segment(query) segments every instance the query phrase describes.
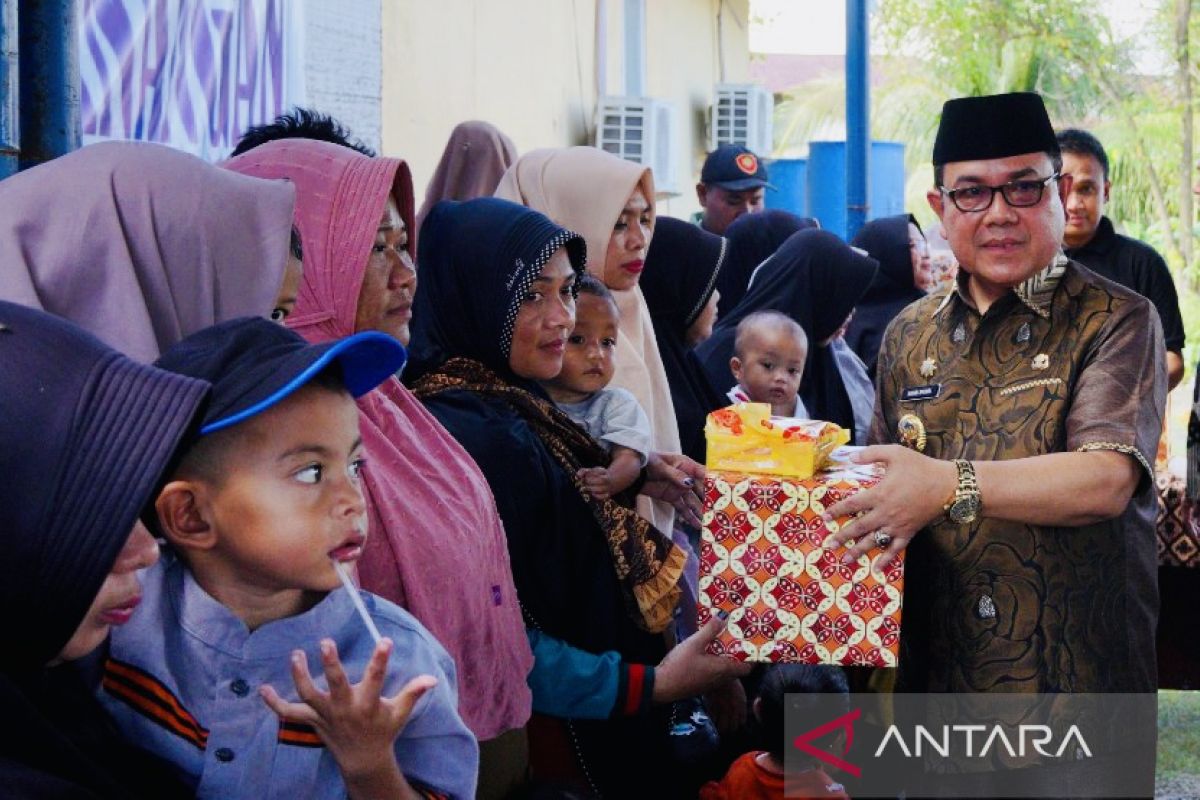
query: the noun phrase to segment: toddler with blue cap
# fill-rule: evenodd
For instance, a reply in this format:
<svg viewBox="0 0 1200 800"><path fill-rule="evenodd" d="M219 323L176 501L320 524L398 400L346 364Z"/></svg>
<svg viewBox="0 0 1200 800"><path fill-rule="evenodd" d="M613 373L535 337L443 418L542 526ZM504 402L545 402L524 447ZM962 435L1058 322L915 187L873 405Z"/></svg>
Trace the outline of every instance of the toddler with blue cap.
<svg viewBox="0 0 1200 800"><path fill-rule="evenodd" d="M362 553L368 527L361 480L364 458L355 400L403 367L406 350L390 336L371 331L332 342L310 344L289 330L262 319L238 319L206 329L168 349L157 366L211 382L214 391L195 439L155 501L158 530L170 547L161 562L146 573L143 607L111 642L100 698L125 735L174 765L200 797L316 798L429 796L474 797L478 756L477 743L458 715L454 663L419 621L392 603L355 589L344 575ZM313 677L307 663L318 657L324 675Z"/></svg>

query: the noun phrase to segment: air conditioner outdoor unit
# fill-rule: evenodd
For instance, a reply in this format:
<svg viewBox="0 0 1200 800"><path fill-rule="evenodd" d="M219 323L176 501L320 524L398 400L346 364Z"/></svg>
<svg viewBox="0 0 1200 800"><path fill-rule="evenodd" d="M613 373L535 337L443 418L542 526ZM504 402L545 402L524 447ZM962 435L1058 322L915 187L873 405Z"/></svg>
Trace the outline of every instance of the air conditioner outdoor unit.
<svg viewBox="0 0 1200 800"><path fill-rule="evenodd" d="M750 84L717 84L714 88L714 101L709 139L710 151L724 144L742 144L760 156L769 157L772 151L774 99L770 91L761 86Z"/></svg>
<svg viewBox="0 0 1200 800"><path fill-rule="evenodd" d="M653 172L656 192L678 194L674 137L675 125L675 110L673 104L655 99L620 96L607 96L600 99L597 105L595 146L625 159L650 167Z"/></svg>

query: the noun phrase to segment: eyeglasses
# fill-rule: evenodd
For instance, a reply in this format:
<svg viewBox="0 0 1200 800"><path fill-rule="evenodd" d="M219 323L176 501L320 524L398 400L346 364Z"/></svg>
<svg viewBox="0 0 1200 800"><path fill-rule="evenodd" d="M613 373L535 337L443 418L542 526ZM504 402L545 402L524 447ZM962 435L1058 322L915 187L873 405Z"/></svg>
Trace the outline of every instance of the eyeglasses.
<svg viewBox="0 0 1200 800"><path fill-rule="evenodd" d="M1035 206L1041 201L1045 187L1048 183L1059 178L1061 173L1055 173L1043 179L1017 180L997 186L969 186L951 190L939 186L940 191L950 198L955 206L962 212L982 212L990 207L998 190L1010 206L1018 208Z"/></svg>

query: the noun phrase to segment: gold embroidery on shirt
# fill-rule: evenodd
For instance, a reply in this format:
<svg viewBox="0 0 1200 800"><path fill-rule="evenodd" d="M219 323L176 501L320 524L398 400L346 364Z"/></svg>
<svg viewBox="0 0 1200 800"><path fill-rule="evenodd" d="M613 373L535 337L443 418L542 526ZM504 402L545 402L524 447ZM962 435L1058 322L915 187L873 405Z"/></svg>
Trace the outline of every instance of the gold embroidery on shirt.
<svg viewBox="0 0 1200 800"><path fill-rule="evenodd" d="M942 300L937 306L931 315L931 317L935 317L944 309L948 306L954 296L955 292L952 290L946 294Z"/></svg>
<svg viewBox="0 0 1200 800"><path fill-rule="evenodd" d="M1080 452L1103 451L1114 451L1135 457L1138 462L1143 466L1153 478L1154 472L1149 463L1138 449L1132 446L1111 442L1091 442L1081 446L1076 450Z"/></svg>
<svg viewBox="0 0 1200 800"><path fill-rule="evenodd" d="M999 396L1007 396L1032 388L1043 386L1050 386L1060 384L1063 382L1061 378L1042 378L1018 383L1000 390Z"/></svg>
<svg viewBox="0 0 1200 800"><path fill-rule="evenodd" d="M1069 259L1060 251L1047 266L1018 285L1013 290L1022 303L1040 317L1048 320L1050 316L1049 308L1056 289L1065 274ZM959 272L957 285L952 288L934 310L930 317L937 317L956 294L969 308L976 308L966 289L967 272Z"/></svg>
<svg viewBox="0 0 1200 800"><path fill-rule="evenodd" d="M1050 317L1048 308L1051 302L1053 295L1065 272L1068 261L1065 255L1059 252L1049 265L1017 286L1014 291L1024 304L1041 317L1045 319Z"/></svg>
<svg viewBox="0 0 1200 800"><path fill-rule="evenodd" d="M901 444L918 452L924 452L927 444L927 439L924 425L920 418L913 414L906 414L899 419L897 426L897 431Z"/></svg>

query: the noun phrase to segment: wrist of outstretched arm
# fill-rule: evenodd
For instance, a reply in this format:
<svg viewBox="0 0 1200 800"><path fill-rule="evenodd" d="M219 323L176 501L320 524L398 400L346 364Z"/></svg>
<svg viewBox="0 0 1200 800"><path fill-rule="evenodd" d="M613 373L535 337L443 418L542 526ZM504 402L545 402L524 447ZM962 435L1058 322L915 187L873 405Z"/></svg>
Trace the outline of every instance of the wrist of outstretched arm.
<svg viewBox="0 0 1200 800"><path fill-rule="evenodd" d="M948 462L942 462L941 472L946 476L938 481L942 488L941 497L945 498L941 506L939 517L957 524L969 523L983 515L982 496L974 462L963 459L958 459Z"/></svg>
<svg viewBox="0 0 1200 800"><path fill-rule="evenodd" d="M392 800L396 798L417 798L421 797L406 780L395 759L393 751L389 748L386 759L379 757L354 760L361 761L361 765L348 766L339 763L350 800Z"/></svg>
<svg viewBox="0 0 1200 800"><path fill-rule="evenodd" d="M655 702L656 668L649 665L621 662L616 697L612 717L631 716L647 713Z"/></svg>

